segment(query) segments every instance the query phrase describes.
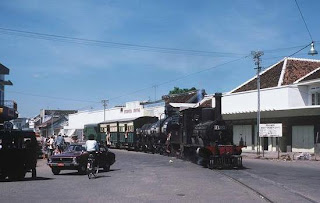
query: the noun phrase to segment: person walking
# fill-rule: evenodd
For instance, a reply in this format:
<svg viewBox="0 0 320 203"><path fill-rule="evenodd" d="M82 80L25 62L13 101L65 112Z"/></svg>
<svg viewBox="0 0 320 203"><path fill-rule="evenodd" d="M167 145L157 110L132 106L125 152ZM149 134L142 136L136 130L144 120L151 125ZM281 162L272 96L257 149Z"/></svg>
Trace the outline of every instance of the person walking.
<svg viewBox="0 0 320 203"><path fill-rule="evenodd" d="M60 154L61 153L62 153L64 149L63 150L65 143L65 141L62 135L61 137L61 134L59 134L55 142L55 144Z"/></svg>
<svg viewBox="0 0 320 203"><path fill-rule="evenodd" d="M107 131L106 136L106 146L109 147L111 146L111 135L109 131Z"/></svg>
<svg viewBox="0 0 320 203"><path fill-rule="evenodd" d="M54 142L55 144L54 136L51 136L49 140L47 141L48 149L48 158L49 158L53 155L54 149Z"/></svg>

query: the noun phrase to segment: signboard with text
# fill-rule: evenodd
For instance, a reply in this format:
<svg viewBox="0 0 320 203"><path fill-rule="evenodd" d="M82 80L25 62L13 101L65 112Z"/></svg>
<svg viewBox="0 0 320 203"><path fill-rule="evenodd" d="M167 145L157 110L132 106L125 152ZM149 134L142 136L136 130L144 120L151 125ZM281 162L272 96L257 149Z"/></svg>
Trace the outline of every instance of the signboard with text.
<svg viewBox="0 0 320 203"><path fill-rule="evenodd" d="M282 137L282 124L280 123L271 123L267 124L260 124L260 131L259 136L262 137Z"/></svg>

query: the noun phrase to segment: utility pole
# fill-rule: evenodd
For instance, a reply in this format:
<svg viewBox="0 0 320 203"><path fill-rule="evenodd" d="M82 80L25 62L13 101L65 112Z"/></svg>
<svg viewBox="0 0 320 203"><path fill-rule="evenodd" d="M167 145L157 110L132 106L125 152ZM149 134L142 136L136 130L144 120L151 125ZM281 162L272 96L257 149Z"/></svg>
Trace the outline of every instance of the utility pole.
<svg viewBox="0 0 320 203"><path fill-rule="evenodd" d="M252 51L251 53L253 56L253 60L255 61L255 65L258 67L254 69L257 69L257 93L258 97L257 112L257 155L261 154L260 153L260 128L259 130L260 126L260 75L261 67L260 65L261 61L260 57L264 54L262 51ZM263 147L262 145L263 153L263 157L264 155L264 145ZM263 143L261 144L263 145Z"/></svg>
<svg viewBox="0 0 320 203"><path fill-rule="evenodd" d="M51 115L52 116L51 120L51 124L52 136L54 136L54 132L53 121L55 112L52 112Z"/></svg>
<svg viewBox="0 0 320 203"><path fill-rule="evenodd" d="M155 90L155 96L154 101L156 101L157 91L158 85L154 85L152 86Z"/></svg>
<svg viewBox="0 0 320 203"><path fill-rule="evenodd" d="M105 112L107 105L109 101L110 100L102 100L101 102L103 103L104 111L104 122L105 120Z"/></svg>

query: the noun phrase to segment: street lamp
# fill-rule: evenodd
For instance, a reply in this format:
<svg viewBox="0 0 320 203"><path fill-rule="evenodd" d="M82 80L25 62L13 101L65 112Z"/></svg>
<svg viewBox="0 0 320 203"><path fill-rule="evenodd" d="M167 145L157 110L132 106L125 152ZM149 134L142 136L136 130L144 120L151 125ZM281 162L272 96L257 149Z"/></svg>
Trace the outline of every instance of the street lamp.
<svg viewBox="0 0 320 203"><path fill-rule="evenodd" d="M310 45L311 47L309 53L308 51L308 55L313 55L311 56L316 55L319 53L315 50L314 46L314 42L312 41Z"/></svg>

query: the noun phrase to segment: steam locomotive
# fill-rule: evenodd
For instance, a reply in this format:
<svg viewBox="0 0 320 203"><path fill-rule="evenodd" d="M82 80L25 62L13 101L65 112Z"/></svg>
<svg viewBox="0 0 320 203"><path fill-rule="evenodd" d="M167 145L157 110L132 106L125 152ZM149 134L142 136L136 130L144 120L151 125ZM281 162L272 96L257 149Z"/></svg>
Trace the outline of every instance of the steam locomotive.
<svg viewBox="0 0 320 203"><path fill-rule="evenodd" d="M166 105L165 112L165 118L159 120L155 117L141 117L128 120L123 120L108 122L104 122L99 124L100 133L110 134L112 147L119 148L123 148L140 151L170 155L189 160L210 168L219 168L242 167L241 144L237 146L232 143L232 131L230 125L222 119L221 110L221 93L215 93L215 108L207 108L203 107L189 108L182 110L169 104Z"/></svg>

